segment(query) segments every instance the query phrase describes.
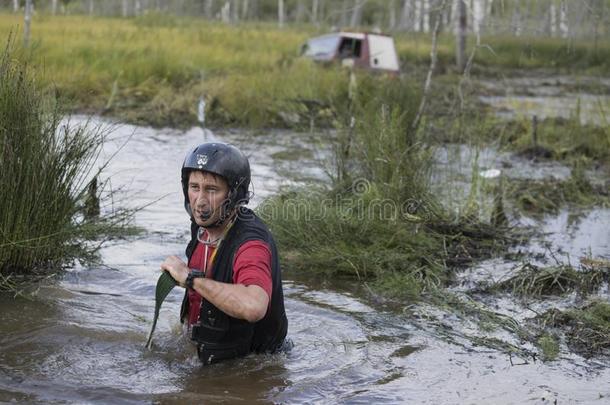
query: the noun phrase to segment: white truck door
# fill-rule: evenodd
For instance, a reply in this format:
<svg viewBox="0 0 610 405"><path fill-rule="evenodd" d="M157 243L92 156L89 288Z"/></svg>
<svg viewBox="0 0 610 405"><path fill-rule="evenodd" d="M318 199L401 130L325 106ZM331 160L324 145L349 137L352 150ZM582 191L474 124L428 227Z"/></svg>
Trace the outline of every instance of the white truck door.
<svg viewBox="0 0 610 405"><path fill-rule="evenodd" d="M368 35L369 55L369 63L371 68L395 71L399 70L398 60L394 44L393 37L370 34Z"/></svg>

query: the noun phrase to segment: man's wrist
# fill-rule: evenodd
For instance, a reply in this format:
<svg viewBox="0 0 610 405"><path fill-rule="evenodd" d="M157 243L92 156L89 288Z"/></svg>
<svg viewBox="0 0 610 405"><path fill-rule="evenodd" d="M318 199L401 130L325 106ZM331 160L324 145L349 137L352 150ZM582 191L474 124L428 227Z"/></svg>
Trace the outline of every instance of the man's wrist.
<svg viewBox="0 0 610 405"><path fill-rule="evenodd" d="M188 275L185 281L185 288L192 289L190 290L194 289L194 279L197 278L203 278L205 277L205 273L200 271L194 270L192 270Z"/></svg>

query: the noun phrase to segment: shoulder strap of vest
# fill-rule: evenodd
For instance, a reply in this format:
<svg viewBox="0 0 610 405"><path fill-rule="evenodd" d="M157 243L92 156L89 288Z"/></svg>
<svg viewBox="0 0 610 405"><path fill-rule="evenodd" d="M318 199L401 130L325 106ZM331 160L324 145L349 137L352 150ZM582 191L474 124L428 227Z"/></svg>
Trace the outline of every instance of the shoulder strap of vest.
<svg viewBox="0 0 610 405"><path fill-rule="evenodd" d="M191 238L187 246L185 251L187 259L190 260L191 256L193 253L197 245L198 240L197 237L199 227L191 218Z"/></svg>

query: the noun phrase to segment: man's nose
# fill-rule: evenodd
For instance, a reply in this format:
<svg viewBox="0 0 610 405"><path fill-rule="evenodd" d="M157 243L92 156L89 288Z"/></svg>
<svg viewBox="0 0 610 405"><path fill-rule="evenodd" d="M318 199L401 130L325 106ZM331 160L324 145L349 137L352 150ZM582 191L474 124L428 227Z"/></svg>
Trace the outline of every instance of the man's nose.
<svg viewBox="0 0 610 405"><path fill-rule="evenodd" d="M205 193L201 192L197 195L196 200L196 202L197 206L201 206L206 205L210 202L208 200L206 197Z"/></svg>

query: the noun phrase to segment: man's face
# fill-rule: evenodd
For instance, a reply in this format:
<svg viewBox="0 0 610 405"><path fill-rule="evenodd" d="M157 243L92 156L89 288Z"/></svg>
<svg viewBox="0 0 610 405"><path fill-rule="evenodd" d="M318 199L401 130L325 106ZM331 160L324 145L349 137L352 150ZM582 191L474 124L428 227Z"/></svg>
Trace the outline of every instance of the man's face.
<svg viewBox="0 0 610 405"><path fill-rule="evenodd" d="M222 204L228 196L229 190L228 185L223 178L214 174L195 170L190 173L188 184L188 197L193 216L197 224L202 227L207 227L217 222L220 217Z"/></svg>

